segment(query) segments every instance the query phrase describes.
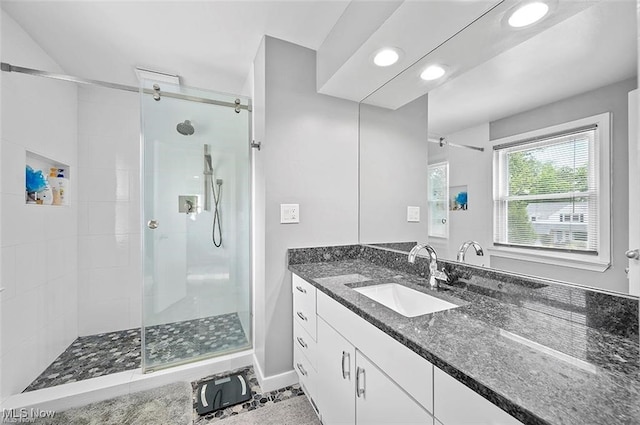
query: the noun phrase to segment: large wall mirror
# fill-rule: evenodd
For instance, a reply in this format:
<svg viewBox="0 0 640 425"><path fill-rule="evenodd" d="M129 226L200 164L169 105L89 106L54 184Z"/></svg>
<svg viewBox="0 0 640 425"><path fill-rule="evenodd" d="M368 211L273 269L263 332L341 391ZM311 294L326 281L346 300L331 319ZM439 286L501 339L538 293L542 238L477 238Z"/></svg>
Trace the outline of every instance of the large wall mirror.
<svg viewBox="0 0 640 425"><path fill-rule="evenodd" d="M538 23L518 28L509 26L508 17L522 1L495 1L491 9L393 78L360 103L360 241L407 251L414 242L429 242L441 258L456 261L460 246L469 239L480 243L485 253L479 257L471 246L464 261L473 264L624 293L639 293L627 276L627 250L636 242L628 224L640 217L637 201L638 169L637 104L638 33L636 0L548 1L549 13ZM420 79L424 70L432 65L441 65L445 75L431 80Z"/></svg>

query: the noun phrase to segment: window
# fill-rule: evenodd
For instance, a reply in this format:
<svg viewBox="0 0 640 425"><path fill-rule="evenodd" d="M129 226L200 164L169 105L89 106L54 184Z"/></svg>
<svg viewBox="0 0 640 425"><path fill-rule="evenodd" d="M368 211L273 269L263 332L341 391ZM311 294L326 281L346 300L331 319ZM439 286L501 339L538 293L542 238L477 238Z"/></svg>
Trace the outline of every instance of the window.
<svg viewBox="0 0 640 425"><path fill-rule="evenodd" d="M494 147L494 245L536 255L552 255L559 259L558 253L567 253L565 257L585 261L589 257L597 262L609 261L609 130L609 113L498 141Z"/></svg>
<svg viewBox="0 0 640 425"><path fill-rule="evenodd" d="M428 212L429 216L428 229L428 235L431 236L446 238L448 237L448 200L449 196L448 191L448 163L445 162L428 165Z"/></svg>

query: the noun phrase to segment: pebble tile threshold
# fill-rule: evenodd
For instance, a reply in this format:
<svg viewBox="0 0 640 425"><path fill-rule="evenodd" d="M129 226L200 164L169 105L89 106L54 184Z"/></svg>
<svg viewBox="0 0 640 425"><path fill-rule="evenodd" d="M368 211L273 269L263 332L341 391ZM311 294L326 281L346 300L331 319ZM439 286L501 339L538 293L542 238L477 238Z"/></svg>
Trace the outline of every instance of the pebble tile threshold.
<svg viewBox="0 0 640 425"><path fill-rule="evenodd" d="M281 389L269 392L262 392L255 374L253 367L248 367L203 378L192 383L193 393L193 411L194 425L203 425L215 422L260 408L272 405L279 402L296 397L303 396L304 393L299 384L292 385ZM244 372L252 392L252 398L250 401L213 412L203 416L198 415L196 411L196 392L199 384L204 381L214 379L220 379L240 372Z"/></svg>
<svg viewBox="0 0 640 425"><path fill-rule="evenodd" d="M141 364L141 330L138 328L77 338L47 369L26 388L24 392L32 391L139 368ZM155 363L166 363L180 359L194 357L221 350L228 351L249 345L236 312L222 315L149 327L147 351L151 360Z"/></svg>

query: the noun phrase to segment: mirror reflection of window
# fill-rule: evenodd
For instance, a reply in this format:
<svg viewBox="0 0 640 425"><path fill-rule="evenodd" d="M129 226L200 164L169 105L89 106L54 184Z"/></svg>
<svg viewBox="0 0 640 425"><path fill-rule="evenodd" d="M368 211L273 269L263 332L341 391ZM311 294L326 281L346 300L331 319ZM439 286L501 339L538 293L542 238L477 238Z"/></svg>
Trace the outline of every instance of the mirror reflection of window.
<svg viewBox="0 0 640 425"><path fill-rule="evenodd" d="M515 248L532 248L545 251L562 251L574 254L598 256L602 246L602 210L609 207L601 195L601 188L609 184L609 173L602 169L603 147L608 141L601 138L599 126L595 122L586 126L575 127L527 138L526 135L494 146L494 245Z"/></svg>
<svg viewBox="0 0 640 425"><path fill-rule="evenodd" d="M448 238L448 219L449 187L448 162L443 162L434 164L428 166L428 213L429 217L428 228L428 236L433 237Z"/></svg>

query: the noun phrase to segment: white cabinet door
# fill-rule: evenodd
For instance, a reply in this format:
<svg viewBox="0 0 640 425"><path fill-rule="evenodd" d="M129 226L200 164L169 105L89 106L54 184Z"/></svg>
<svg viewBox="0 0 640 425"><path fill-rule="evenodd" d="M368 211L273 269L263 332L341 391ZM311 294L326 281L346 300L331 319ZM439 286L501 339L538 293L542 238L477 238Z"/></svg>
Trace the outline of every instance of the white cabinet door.
<svg viewBox="0 0 640 425"><path fill-rule="evenodd" d="M434 367L434 416L445 425L522 425L522 423L492 403L436 367Z"/></svg>
<svg viewBox="0 0 640 425"><path fill-rule="evenodd" d="M319 316L317 322L317 383L316 388L318 408L319 408L323 425L344 424L355 425L355 366L356 356L354 347Z"/></svg>
<svg viewBox="0 0 640 425"><path fill-rule="evenodd" d="M361 353L356 350L356 369L355 373L356 387L356 424L361 425L389 424L402 425L426 425L433 424L433 417Z"/></svg>

